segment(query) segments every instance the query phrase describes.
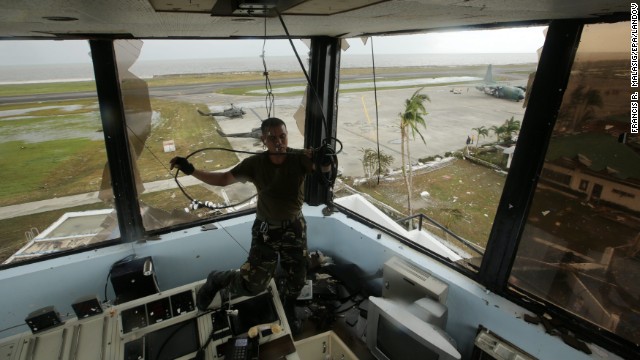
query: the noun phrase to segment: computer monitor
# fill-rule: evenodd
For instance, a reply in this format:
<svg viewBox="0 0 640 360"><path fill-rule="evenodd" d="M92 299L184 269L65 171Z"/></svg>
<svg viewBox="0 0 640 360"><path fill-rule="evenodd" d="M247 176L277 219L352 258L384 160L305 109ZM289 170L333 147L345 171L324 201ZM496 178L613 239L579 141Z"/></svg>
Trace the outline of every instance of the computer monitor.
<svg viewBox="0 0 640 360"><path fill-rule="evenodd" d="M193 318L182 322L148 333L141 337L124 344L124 360L136 359L171 360L185 358L192 358L200 348L197 318Z"/></svg>
<svg viewBox="0 0 640 360"><path fill-rule="evenodd" d="M422 320L407 309L402 303L388 299L376 297L369 297L369 305L367 321L367 346L376 359L383 360L395 360L414 359L429 360L433 359L444 360L461 360L461 355L456 348L455 342L448 334L438 327Z"/></svg>
<svg viewBox="0 0 640 360"><path fill-rule="evenodd" d="M407 260L394 256L385 262L383 269L383 282L382 297L395 300L404 301L409 304L423 297L428 297L445 305L448 294L448 284L432 275L429 271Z"/></svg>
<svg viewBox="0 0 640 360"><path fill-rule="evenodd" d="M262 294L232 305L230 309L237 310L237 316L232 316L229 318L232 332L235 336L246 333L251 327L262 324L269 324L280 320L273 299L273 293L267 292Z"/></svg>

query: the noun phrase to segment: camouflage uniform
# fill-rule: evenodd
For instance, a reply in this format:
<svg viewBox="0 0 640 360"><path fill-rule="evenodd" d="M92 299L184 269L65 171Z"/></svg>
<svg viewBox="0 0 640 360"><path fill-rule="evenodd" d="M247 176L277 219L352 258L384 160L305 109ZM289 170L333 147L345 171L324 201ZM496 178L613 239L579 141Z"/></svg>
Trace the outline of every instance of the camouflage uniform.
<svg viewBox="0 0 640 360"><path fill-rule="evenodd" d="M306 222L304 217L300 216L291 221L285 221L280 224L269 224L260 220L255 220L252 229L252 243L248 259L240 268L239 272L235 275L228 288L232 294L243 295L254 295L264 290L275 273L278 261L278 254L280 254L280 264L286 275L285 289L281 289L283 297L297 297L305 283L307 270L307 251Z"/></svg>
<svg viewBox="0 0 640 360"><path fill-rule="evenodd" d="M303 184L305 177L312 169L311 161L301 150L287 148L288 157L282 165L273 165L266 155L254 155L244 160L231 171L237 179L254 183L258 192L258 200L256 218L252 227L252 242L247 261L240 267L239 271L229 272L217 277L217 285L226 286L233 295L254 295L264 290L275 273L278 261L278 253L280 257L280 264L286 275L286 283L281 291L284 298L296 298L305 284L307 268L307 245L306 222L300 210L303 203Z"/></svg>

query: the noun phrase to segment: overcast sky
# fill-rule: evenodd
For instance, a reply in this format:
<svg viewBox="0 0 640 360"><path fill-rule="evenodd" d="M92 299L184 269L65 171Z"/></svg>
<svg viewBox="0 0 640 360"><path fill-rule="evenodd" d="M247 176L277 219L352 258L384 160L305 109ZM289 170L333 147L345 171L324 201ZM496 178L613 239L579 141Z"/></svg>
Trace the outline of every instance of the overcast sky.
<svg viewBox="0 0 640 360"><path fill-rule="evenodd" d="M533 53L543 45L544 39L543 31L545 27L471 31L380 37L375 37L373 43L375 54L458 53ZM170 40L146 40L140 60L166 60L232 57L246 57L259 56L262 52L263 40L234 41ZM48 64L77 62L80 58L90 62L88 41L1 41L0 46L0 65L15 65ZM266 40L265 55L270 56L293 55L290 44L287 40ZM363 43L362 39L356 38L347 40L350 46L344 55L355 54L371 54L371 42ZM308 50L301 40L293 40L298 52L302 57Z"/></svg>

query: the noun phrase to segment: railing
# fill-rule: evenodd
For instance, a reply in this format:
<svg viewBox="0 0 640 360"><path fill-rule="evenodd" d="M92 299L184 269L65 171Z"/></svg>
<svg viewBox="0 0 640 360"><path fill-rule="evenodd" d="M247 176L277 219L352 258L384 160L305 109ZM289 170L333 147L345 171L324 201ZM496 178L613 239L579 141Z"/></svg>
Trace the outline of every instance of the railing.
<svg viewBox="0 0 640 360"><path fill-rule="evenodd" d="M421 213L407 217L397 220L396 223L401 223L413 220L413 219L418 218L418 230L421 231L422 229L423 219L428 220L432 224L457 240L479 255L483 255L484 249L475 244L474 244L452 232L448 228L431 218Z"/></svg>

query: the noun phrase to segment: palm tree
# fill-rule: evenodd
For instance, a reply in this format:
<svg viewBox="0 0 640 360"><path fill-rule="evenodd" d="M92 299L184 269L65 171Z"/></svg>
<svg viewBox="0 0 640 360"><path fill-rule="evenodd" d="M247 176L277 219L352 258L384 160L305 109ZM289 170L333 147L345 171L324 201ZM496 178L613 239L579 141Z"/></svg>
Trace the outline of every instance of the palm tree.
<svg viewBox="0 0 640 360"><path fill-rule="evenodd" d="M477 133L478 134L476 138L476 147L478 147L481 135L483 137L485 137L489 135L489 129L488 129L483 126L481 126L477 128L472 128L473 131L474 129Z"/></svg>
<svg viewBox="0 0 640 360"><path fill-rule="evenodd" d="M426 145L426 141L418 129L419 126L426 128L424 116L428 114L424 105L425 100L430 101L430 98L425 94L419 94L423 89L422 87L414 92L410 99L405 100L405 107L403 112L399 114L400 118L401 147L402 167L403 176L407 187L408 207L409 216L412 216L411 196L412 192L412 172L410 152L408 137L410 130L413 139L417 133ZM406 150L406 156L409 160L409 171L406 172L405 151Z"/></svg>
<svg viewBox="0 0 640 360"><path fill-rule="evenodd" d="M495 125L491 126L489 130L490 130L496 135L497 139L497 144L500 143L500 139L502 135L504 132L504 127L502 126L498 126Z"/></svg>
<svg viewBox="0 0 640 360"><path fill-rule="evenodd" d="M363 148L360 150L363 154L362 164L364 172L368 182L375 176L381 175L387 171L391 165L393 161L393 157L381 151L379 152L374 150L370 148Z"/></svg>
<svg viewBox="0 0 640 360"><path fill-rule="evenodd" d="M503 128L503 132L502 136L505 141L507 144L512 142L512 134L518 132L520 128L521 124L519 120L515 120L513 116L509 119L505 120L505 122L501 127Z"/></svg>

